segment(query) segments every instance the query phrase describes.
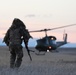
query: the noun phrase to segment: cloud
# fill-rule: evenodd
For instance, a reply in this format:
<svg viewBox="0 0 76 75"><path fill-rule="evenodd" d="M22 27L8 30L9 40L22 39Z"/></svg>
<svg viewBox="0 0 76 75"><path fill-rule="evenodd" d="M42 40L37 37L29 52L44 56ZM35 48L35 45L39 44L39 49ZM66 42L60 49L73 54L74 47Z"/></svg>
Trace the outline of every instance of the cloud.
<svg viewBox="0 0 76 75"><path fill-rule="evenodd" d="M49 18L53 16L50 14L45 14L41 16L44 16L42 17Z"/></svg>
<svg viewBox="0 0 76 75"><path fill-rule="evenodd" d="M49 18L53 16L50 14L42 14L38 15L34 14L29 14L24 17L31 18L37 17L44 18Z"/></svg>
<svg viewBox="0 0 76 75"><path fill-rule="evenodd" d="M33 14L29 14L24 17L30 17L28 18L32 17L30 18L35 17L37 16Z"/></svg>

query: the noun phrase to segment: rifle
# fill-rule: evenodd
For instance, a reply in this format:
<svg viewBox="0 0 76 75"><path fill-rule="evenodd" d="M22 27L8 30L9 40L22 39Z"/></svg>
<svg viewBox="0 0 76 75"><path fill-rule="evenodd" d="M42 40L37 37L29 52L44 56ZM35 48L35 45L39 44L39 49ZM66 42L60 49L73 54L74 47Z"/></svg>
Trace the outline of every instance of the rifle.
<svg viewBox="0 0 76 75"><path fill-rule="evenodd" d="M26 46L27 52L31 61L32 61L32 58L30 54L30 50L28 48L27 44L24 46Z"/></svg>

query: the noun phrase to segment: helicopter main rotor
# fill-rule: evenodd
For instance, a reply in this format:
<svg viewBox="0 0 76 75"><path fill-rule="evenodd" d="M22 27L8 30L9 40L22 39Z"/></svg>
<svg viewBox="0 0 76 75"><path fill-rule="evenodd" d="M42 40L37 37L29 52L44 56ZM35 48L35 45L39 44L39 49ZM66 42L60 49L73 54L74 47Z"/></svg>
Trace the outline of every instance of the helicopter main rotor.
<svg viewBox="0 0 76 75"><path fill-rule="evenodd" d="M76 25L76 24L69 24L71 25L67 25L59 27L49 29L45 29L39 30L29 31L30 33L35 32L41 32L46 31L44 32L54 30L67 27L74 26Z"/></svg>
<svg viewBox="0 0 76 75"><path fill-rule="evenodd" d="M46 37L47 35L47 31L49 31L59 29L72 26L75 26L76 24L69 24L71 25L67 25L59 27L49 29L45 29L39 30L29 31L30 33L35 32L45 32Z"/></svg>

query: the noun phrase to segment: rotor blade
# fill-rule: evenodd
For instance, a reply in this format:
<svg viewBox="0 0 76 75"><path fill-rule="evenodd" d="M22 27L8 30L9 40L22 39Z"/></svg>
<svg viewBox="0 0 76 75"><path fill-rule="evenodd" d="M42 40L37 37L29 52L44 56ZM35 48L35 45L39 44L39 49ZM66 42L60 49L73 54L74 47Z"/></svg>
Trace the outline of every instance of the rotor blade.
<svg viewBox="0 0 76 75"><path fill-rule="evenodd" d="M71 25L67 25L59 27L49 29L49 30L53 30L63 28L73 26L75 26L76 24L69 24Z"/></svg>
<svg viewBox="0 0 76 75"><path fill-rule="evenodd" d="M31 32L42 32L39 30L35 30L33 31L28 31Z"/></svg>
<svg viewBox="0 0 76 75"><path fill-rule="evenodd" d="M28 31L31 32L40 32L53 30L63 28L73 26L75 26L76 24L69 24L71 25L67 25L59 27L48 29L44 29L40 30Z"/></svg>
<svg viewBox="0 0 76 75"><path fill-rule="evenodd" d="M41 32L45 30L43 28L42 30L38 30L30 31L28 32Z"/></svg>

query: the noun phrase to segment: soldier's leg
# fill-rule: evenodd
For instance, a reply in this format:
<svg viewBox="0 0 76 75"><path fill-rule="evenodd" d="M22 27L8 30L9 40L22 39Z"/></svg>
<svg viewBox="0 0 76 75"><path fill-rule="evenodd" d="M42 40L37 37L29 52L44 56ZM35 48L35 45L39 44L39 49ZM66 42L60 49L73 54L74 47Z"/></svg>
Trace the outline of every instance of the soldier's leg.
<svg viewBox="0 0 76 75"><path fill-rule="evenodd" d="M18 49L16 51L17 59L15 65L16 68L19 68L21 64L23 55L23 52L22 47L18 47Z"/></svg>
<svg viewBox="0 0 76 75"><path fill-rule="evenodd" d="M16 54L14 49L10 49L10 54L11 52L10 59L10 68L14 68L15 64Z"/></svg>

